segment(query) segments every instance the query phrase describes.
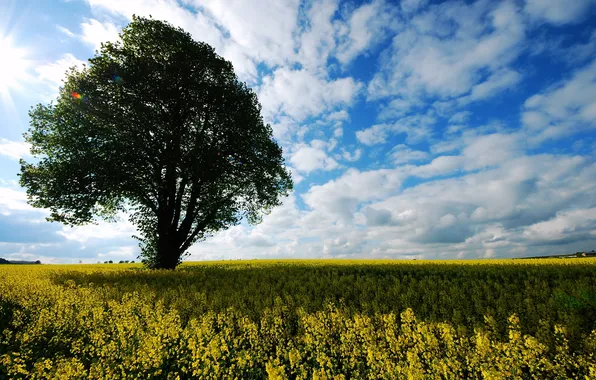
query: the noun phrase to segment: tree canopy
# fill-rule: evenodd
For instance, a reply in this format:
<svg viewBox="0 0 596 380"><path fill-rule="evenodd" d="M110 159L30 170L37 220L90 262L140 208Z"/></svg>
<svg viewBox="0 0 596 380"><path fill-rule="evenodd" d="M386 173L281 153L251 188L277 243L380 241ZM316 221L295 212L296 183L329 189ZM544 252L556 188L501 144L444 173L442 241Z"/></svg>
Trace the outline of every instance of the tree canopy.
<svg viewBox="0 0 596 380"><path fill-rule="evenodd" d="M250 224L256 224L293 189L290 172L285 167L281 148L272 137L272 127L264 123L256 94L236 77L231 63L219 56L209 44L195 41L188 33L167 23L149 18L133 17L133 21L120 34L120 41L104 43L84 68L70 68L56 101L49 104L39 104L30 110L30 128L24 135L36 162L21 161L20 183L27 189L29 204L52 211L47 219L73 226L95 222L98 218L113 221L120 211L128 212L132 223L138 228L142 260L148 267L175 269L191 245L217 231L238 224L245 216Z"/></svg>

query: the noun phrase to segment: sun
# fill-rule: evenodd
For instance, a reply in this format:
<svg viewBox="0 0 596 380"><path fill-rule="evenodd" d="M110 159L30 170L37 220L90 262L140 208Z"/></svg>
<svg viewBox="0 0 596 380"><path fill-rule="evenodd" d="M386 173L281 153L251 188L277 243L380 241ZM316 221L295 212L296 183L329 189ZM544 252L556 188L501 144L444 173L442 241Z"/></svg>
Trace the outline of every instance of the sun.
<svg viewBox="0 0 596 380"><path fill-rule="evenodd" d="M27 50L22 48L15 47L10 36L0 37L0 96L3 100L10 97L10 90L19 90L22 82L27 79L27 71L31 62L27 58Z"/></svg>

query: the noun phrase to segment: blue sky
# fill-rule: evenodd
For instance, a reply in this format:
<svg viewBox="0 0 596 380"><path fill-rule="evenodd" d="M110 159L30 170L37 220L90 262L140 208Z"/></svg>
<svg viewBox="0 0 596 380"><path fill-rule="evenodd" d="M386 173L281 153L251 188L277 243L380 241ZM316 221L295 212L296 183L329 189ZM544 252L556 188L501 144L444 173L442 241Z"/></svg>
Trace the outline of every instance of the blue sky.
<svg viewBox="0 0 596 380"><path fill-rule="evenodd" d="M104 41L118 39L118 32L135 14L166 20L216 48L216 52L232 62L238 76L257 92L266 121L271 124L293 174L296 190L256 228L242 223L191 247L191 260L270 258L339 258L456 259L536 256L596 249L596 0L445 1L425 0L380 1L298 0L58 0L46 1L10 0L0 3L0 171L0 257L59 263L136 259L139 249L132 237L136 230L123 213L120 222L70 228L43 220L48 211L31 208L17 182L18 159L30 157L22 136L28 127L28 108L55 98L66 68L84 63Z"/></svg>

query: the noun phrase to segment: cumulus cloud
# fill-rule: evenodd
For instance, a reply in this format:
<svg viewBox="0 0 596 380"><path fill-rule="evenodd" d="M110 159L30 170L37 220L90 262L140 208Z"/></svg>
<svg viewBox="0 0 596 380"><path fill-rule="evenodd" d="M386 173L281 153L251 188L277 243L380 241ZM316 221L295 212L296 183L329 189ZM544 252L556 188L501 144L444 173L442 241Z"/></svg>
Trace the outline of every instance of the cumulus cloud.
<svg viewBox="0 0 596 380"><path fill-rule="evenodd" d="M543 141L577 133L596 126L596 59L587 65L575 71L571 77L556 84L545 91L532 96L525 101L522 116L522 121L528 134L532 136L531 142L538 143Z"/></svg>
<svg viewBox="0 0 596 380"><path fill-rule="evenodd" d="M81 24L82 33L81 37L83 41L93 46L95 50L99 50L102 42L113 42L119 40L119 27L109 22L101 22L95 19L89 19Z"/></svg>
<svg viewBox="0 0 596 380"><path fill-rule="evenodd" d="M427 164L412 169L412 174L424 178L436 176L452 174L460 170L467 171L471 171L487 167L496 166L516 157L522 156L524 152L522 140L523 135L519 134L513 134L494 133L485 135L469 134L460 139L461 140L454 145L452 150L461 150L461 155L446 155L437 157ZM450 150L446 148L442 147L439 149L434 148L434 153Z"/></svg>
<svg viewBox="0 0 596 380"><path fill-rule="evenodd" d="M323 147L315 141L311 146L304 144L300 145L292 155L290 161L297 170L306 174L316 170L332 170L338 168L339 164L332 158L328 156Z"/></svg>
<svg viewBox="0 0 596 380"><path fill-rule="evenodd" d="M555 0L527 0L524 10L532 17L538 20L548 22L557 25L561 25L569 23L576 23L582 21L589 13L589 8L593 6L596 2L593 0L577 1Z"/></svg>
<svg viewBox="0 0 596 380"><path fill-rule="evenodd" d="M101 250L97 255L98 260L108 261L135 260L137 257L139 252L139 248L135 246L122 246L115 249L107 250Z"/></svg>
<svg viewBox="0 0 596 380"><path fill-rule="evenodd" d="M361 172L352 168L347 170L345 174L338 178L321 185L312 186L307 193L302 196L309 207L325 214L335 215L339 215L344 222L351 222L353 218L353 214L360 203L370 201L381 198L399 190L400 186L406 176L404 172L398 169L392 170L385 169L373 171Z"/></svg>
<svg viewBox="0 0 596 380"><path fill-rule="evenodd" d="M15 160L26 157L30 156L30 144L23 142L12 141L4 138L0 138L0 155L3 155Z"/></svg>
<svg viewBox="0 0 596 380"><path fill-rule="evenodd" d="M364 4L352 12L345 28L341 29L339 37L340 41L336 55L339 61L344 64L349 62L362 53L375 47L384 40L389 32L397 30L400 25L399 20L399 15L396 7L381 0L373 0L372 2Z"/></svg>
<svg viewBox="0 0 596 380"><path fill-rule="evenodd" d="M554 218L534 224L526 228L523 233L523 237L533 244L540 243L553 243L558 244L581 240L592 239L596 238L596 208L583 209L559 212Z"/></svg>
<svg viewBox="0 0 596 380"><path fill-rule="evenodd" d="M430 111L429 113L413 115L401 118L394 123L376 124L371 127L356 132L356 136L359 141L368 146L385 143L390 136L401 134L405 134L407 143L415 144L424 140L432 136L434 124L438 120Z"/></svg>
<svg viewBox="0 0 596 380"><path fill-rule="evenodd" d="M71 53L63 54L61 58L54 62L41 65L35 68L39 79L55 87L62 85L62 81L66 76L66 72L72 67L81 67L86 63L76 58Z"/></svg>
<svg viewBox="0 0 596 380"><path fill-rule="evenodd" d="M305 29L299 37L298 61L308 70L327 72L327 61L329 57L334 51L336 46L335 31L336 27L333 22L333 18L338 9L339 4L339 0L323 0L325 1L312 2L309 11Z"/></svg>
<svg viewBox="0 0 596 380"><path fill-rule="evenodd" d="M189 1L198 8L204 8L214 19L216 24L224 27L229 34L231 41L240 46L243 53L251 56L254 60L263 62L273 67L293 60L294 56L293 33L297 25L299 0L281 0L271 1L261 0L250 2L242 0L233 0L224 3L218 0L206 0L202 1Z"/></svg>
<svg viewBox="0 0 596 380"><path fill-rule="evenodd" d="M302 121L308 117L317 116L323 112L332 110L337 107L351 105L363 85L350 77L328 81L315 75L307 70L293 70L285 68L280 68L271 75L263 78L263 82L259 92L259 98L267 115L271 116L285 114L298 121Z"/></svg>
<svg viewBox="0 0 596 380"><path fill-rule="evenodd" d="M0 212L6 215L10 214L11 210L30 211L37 210L31 206L27 204L27 197L25 192L5 187L0 187Z"/></svg>
<svg viewBox="0 0 596 380"><path fill-rule="evenodd" d="M129 238L137 233L136 227L128 221L128 216L121 212L117 217L119 221L118 223L113 223L101 221L97 222L97 224L90 224L71 227L65 226L57 233L66 239L78 242L84 244L91 240L100 241L106 239L110 240L115 239Z"/></svg>
<svg viewBox="0 0 596 380"><path fill-rule="evenodd" d="M511 2L498 2L479 1L469 4L458 2L448 2L431 6L424 12L414 17L408 26L394 37L391 45L381 56L381 71L377 73L368 86L368 99L372 100L393 96L399 96L412 99L428 96L447 99L469 95L469 100L485 98L496 91L513 85L519 80L509 66L514 59L522 52L525 35L525 28L520 10Z"/></svg>
<svg viewBox="0 0 596 380"><path fill-rule="evenodd" d="M414 161L419 161L424 160L428 157L428 153L423 151L411 149L411 148L404 144L398 144L392 148L389 154L390 160L396 165L398 165Z"/></svg>
<svg viewBox="0 0 596 380"><path fill-rule="evenodd" d="M509 69L504 69L489 76L485 81L473 86L470 92L470 94L458 99L459 106L464 105L472 102L491 98L497 94L502 94L506 90L512 88L521 81L522 77L521 74L516 71Z"/></svg>
<svg viewBox="0 0 596 380"><path fill-rule="evenodd" d="M356 136L359 142L369 146L377 144L384 143L387 139L390 126L382 124L378 125L375 125L369 128L362 130L356 132Z"/></svg>
<svg viewBox="0 0 596 380"><path fill-rule="evenodd" d="M520 227L529 226L551 219L560 210L572 207L584 207L593 203L595 199L591 192L595 185L593 181L596 166L588 161L579 157L569 157L563 158L550 155L513 158L497 168L456 178L432 181L405 190L400 194L369 206L379 210L391 210L391 217L385 212L382 219L386 221L408 210L414 210L417 216L415 223L399 226L376 237L399 234L409 241L421 243L449 243L464 242L471 237L481 233L491 226L501 226L506 235L516 236L521 234ZM579 186L571 191L572 186Z"/></svg>
<svg viewBox="0 0 596 380"><path fill-rule="evenodd" d="M362 153L362 149L359 148L354 151L351 153L348 151L342 149L343 152L341 156L344 160L351 162L354 162L359 160L361 157Z"/></svg>

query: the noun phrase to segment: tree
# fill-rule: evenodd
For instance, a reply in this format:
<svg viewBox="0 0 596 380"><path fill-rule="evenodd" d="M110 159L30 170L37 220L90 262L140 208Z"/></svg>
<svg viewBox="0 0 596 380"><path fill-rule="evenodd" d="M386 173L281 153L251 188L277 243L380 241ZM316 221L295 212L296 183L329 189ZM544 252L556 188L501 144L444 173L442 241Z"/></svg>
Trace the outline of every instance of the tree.
<svg viewBox="0 0 596 380"><path fill-rule="evenodd" d="M24 135L37 162L28 163L21 159L20 184L27 189L28 200L31 205L50 209L48 220L73 225L96 223L98 218L114 222L121 211L128 212L140 235L141 259L150 268L175 269L191 245L217 231L238 224L244 216L254 226L293 189L290 172L285 168L281 148L272 138L272 127L264 123L256 94L236 77L231 63L218 56L210 45L193 40L189 34L166 23L148 18L133 17L133 21L120 34L121 41L103 44L86 66L69 70L57 100L47 105L39 104L30 111L30 129Z"/></svg>

